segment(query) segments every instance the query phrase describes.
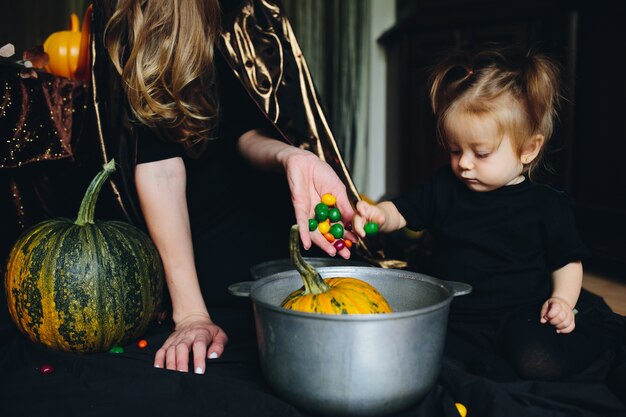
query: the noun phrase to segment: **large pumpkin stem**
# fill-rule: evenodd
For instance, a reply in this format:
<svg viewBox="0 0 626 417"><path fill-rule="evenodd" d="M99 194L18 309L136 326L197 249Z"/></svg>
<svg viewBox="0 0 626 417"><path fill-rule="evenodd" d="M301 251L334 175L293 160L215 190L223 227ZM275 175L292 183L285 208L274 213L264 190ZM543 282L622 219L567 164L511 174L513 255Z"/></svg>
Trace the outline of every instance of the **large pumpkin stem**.
<svg viewBox="0 0 626 417"><path fill-rule="evenodd" d="M107 179L112 172L115 172L115 163L113 158L108 163L103 166L103 170L96 175L89 186L84 196L79 209L75 224L79 225L92 224L94 223L94 218L95 208L100 190Z"/></svg>
<svg viewBox="0 0 626 417"><path fill-rule="evenodd" d="M305 289L304 294L320 294L327 291L331 288L322 278L315 268L306 262L302 257L300 251L300 245L299 228L297 224L291 227L290 236L290 257L293 264L300 274L302 278Z"/></svg>

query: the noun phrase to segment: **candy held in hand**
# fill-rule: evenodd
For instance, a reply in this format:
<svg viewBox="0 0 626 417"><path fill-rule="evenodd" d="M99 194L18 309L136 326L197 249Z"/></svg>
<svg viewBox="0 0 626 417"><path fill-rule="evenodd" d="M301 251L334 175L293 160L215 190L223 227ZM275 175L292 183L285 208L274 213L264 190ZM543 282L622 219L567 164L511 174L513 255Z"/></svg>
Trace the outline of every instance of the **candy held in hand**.
<svg viewBox="0 0 626 417"><path fill-rule="evenodd" d="M364 230L367 236L368 235L374 235L378 233L379 227L377 223L373 222L369 222L364 225Z"/></svg>
<svg viewBox="0 0 626 417"><path fill-rule="evenodd" d="M348 247L347 246L344 240L340 239L337 239L333 244L333 245L337 251L339 251L343 249L344 247Z"/></svg>
<svg viewBox="0 0 626 417"><path fill-rule="evenodd" d="M318 228L321 234L325 234L329 232L330 228L331 228L330 221L329 222L328 219L325 221L321 222L318 224Z"/></svg>
<svg viewBox="0 0 626 417"><path fill-rule="evenodd" d="M332 242L338 252L344 248L351 248L353 243L348 240L342 240L345 230L343 225L339 223L342 219L342 215L338 207L335 207L336 199L331 193L322 194L321 202L316 205L314 211L316 216L312 219L309 219L309 230L314 231L316 227L328 242Z"/></svg>
<svg viewBox="0 0 626 417"><path fill-rule="evenodd" d="M344 234L344 229L342 225L338 223L336 223L332 225L330 229L330 233L337 239L342 238Z"/></svg>
<svg viewBox="0 0 626 417"><path fill-rule="evenodd" d="M328 218L329 211L328 207L324 204L321 203L316 206L315 211L315 218L318 222L322 222Z"/></svg>
<svg viewBox="0 0 626 417"><path fill-rule="evenodd" d="M329 218L331 222L336 222L340 221L342 217L341 214L340 210L338 208L334 207L335 208L330 209L328 214L328 218Z"/></svg>
<svg viewBox="0 0 626 417"><path fill-rule="evenodd" d="M322 195L321 199L322 203L326 204L328 206L334 206L336 203L336 197L329 193L325 193L327 194Z"/></svg>

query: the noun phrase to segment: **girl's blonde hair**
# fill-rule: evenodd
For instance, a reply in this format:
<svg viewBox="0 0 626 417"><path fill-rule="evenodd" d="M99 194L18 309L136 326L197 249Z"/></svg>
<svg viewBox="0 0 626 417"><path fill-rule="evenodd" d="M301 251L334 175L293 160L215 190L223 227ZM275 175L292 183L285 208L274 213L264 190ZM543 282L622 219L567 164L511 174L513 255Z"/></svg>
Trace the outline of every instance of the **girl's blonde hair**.
<svg viewBox="0 0 626 417"><path fill-rule="evenodd" d="M202 152L217 122L218 108L215 89L213 64L214 56L214 45L219 34L220 9L217 0L117 0L117 6L105 28L104 41L113 64L122 77L123 85L132 113L138 122L159 131L165 139L181 143L190 155L197 156Z"/></svg>
<svg viewBox="0 0 626 417"><path fill-rule="evenodd" d="M552 133L560 99L559 82L559 68L556 62L547 56L531 51L523 55L513 48L504 48L494 47L472 54L457 52L450 55L434 68L430 81L430 102L437 120L437 135L440 142L446 147L445 121L450 115L458 111L475 116L492 118L498 126L501 136L505 133L510 134L519 156L527 141L536 135L543 135L544 141L540 154L530 163L524 166L524 171L530 173L540 163L543 150Z"/></svg>

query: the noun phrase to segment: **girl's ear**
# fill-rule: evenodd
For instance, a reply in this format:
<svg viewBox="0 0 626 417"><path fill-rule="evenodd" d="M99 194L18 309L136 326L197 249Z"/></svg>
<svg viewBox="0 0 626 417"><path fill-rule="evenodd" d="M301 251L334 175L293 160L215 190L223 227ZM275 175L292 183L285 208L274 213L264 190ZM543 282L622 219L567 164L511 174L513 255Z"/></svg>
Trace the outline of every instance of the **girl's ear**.
<svg viewBox="0 0 626 417"><path fill-rule="evenodd" d="M545 139L543 135L537 134L530 139L524 146L520 155L520 159L523 164L528 164L532 162L539 154L543 146Z"/></svg>

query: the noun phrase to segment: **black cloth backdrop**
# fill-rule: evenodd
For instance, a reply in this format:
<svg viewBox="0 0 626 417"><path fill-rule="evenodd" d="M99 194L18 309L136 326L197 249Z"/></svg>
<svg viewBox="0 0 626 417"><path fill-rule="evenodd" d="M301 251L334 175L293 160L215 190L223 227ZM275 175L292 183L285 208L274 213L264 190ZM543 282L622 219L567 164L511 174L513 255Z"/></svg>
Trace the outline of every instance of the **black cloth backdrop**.
<svg viewBox="0 0 626 417"><path fill-rule="evenodd" d="M136 340L130 341L122 354L105 353L82 355L53 351L29 341L8 324L0 328L0 416L80 416L89 417L118 415L177 416L288 416L301 417L310 416L273 394L260 372L251 309L212 309L212 315L230 335L231 340L223 356L209 361L204 375L152 368L154 353L169 334L171 323L155 324L145 336L149 346L139 349ZM462 402L468 408L468 417L626 417L626 406L605 384L522 381L501 383L468 373L444 357L441 373L437 383L422 401L394 417L458 417L454 402ZM623 355L614 367L626 375L626 360ZM54 365L54 372L47 374L39 373L43 364Z"/></svg>

